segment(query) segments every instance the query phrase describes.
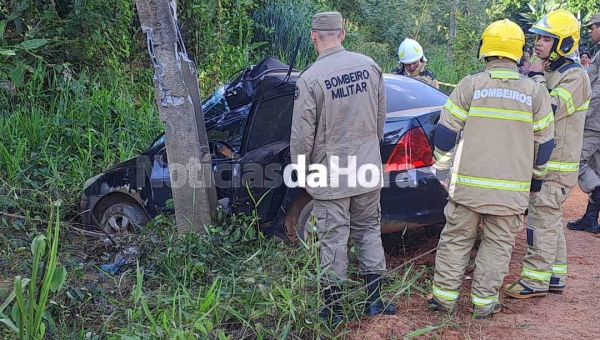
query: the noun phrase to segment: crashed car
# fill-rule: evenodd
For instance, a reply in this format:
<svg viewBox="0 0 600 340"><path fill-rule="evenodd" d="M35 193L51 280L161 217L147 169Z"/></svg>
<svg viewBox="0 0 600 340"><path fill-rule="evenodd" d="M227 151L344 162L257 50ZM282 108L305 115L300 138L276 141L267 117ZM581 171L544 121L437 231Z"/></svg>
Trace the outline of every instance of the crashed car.
<svg viewBox="0 0 600 340"><path fill-rule="evenodd" d="M305 227L313 206L312 197L302 188L287 185L283 178L285 166L290 164L290 139L295 81L299 73L277 59L270 57L242 71L234 80L219 88L201 104L212 156L217 195L220 204L232 213L257 211L261 228L266 233L291 240L308 237L312 231ZM387 114L381 151L385 181L381 194L382 235L425 226L439 225L444 222L443 210L447 200L447 192L435 176L431 168L433 161L433 139L440 112L448 97L445 93L420 81L399 75L384 74L387 98ZM169 163L166 151L166 137L163 133L139 156L114 166L88 180L84 186L80 204L83 222L103 229L109 233L118 233L146 223L158 214L172 211Z"/></svg>

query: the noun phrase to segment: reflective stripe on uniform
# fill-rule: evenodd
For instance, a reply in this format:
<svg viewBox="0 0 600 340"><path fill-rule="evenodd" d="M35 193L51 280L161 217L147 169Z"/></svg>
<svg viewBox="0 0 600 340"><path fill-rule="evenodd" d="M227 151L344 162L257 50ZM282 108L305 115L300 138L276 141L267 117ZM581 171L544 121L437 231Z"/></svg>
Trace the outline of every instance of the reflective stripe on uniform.
<svg viewBox="0 0 600 340"><path fill-rule="evenodd" d="M589 108L590 100L588 100L584 102L584 104L577 108L576 111L583 111L588 109Z"/></svg>
<svg viewBox="0 0 600 340"><path fill-rule="evenodd" d="M437 161L441 163L447 163L451 160L453 156L453 152L449 152L445 153L438 151L437 147L434 151L434 156Z"/></svg>
<svg viewBox="0 0 600 340"><path fill-rule="evenodd" d="M553 96L558 96L562 98L565 102L567 107L567 113L570 115L574 113L575 109L572 98L572 94L567 90L563 88L559 87L557 87L549 94Z"/></svg>
<svg viewBox="0 0 600 340"><path fill-rule="evenodd" d="M459 298L459 291L444 290L435 285L433 285L432 292L435 297L445 300L449 301L453 301Z"/></svg>
<svg viewBox="0 0 600 340"><path fill-rule="evenodd" d="M478 296L474 294L472 294L472 301L474 305L479 306L484 306L497 302L499 297L498 295L491 297L483 298Z"/></svg>
<svg viewBox="0 0 600 340"><path fill-rule="evenodd" d="M546 117L534 122L533 125L533 127L534 131L538 131L548 127L550 124L550 123L554 121L554 115L551 113L549 113Z"/></svg>
<svg viewBox="0 0 600 340"><path fill-rule="evenodd" d="M546 168L545 168L542 170L541 171L534 168L533 170L533 174L537 176L544 176L548 173L548 169Z"/></svg>
<svg viewBox="0 0 600 340"><path fill-rule="evenodd" d="M521 276L540 281L550 281L552 273L550 272L537 271L523 266Z"/></svg>
<svg viewBox="0 0 600 340"><path fill-rule="evenodd" d="M568 172L575 172L579 170L579 163L571 163L563 162L549 161L547 165L548 169L553 171Z"/></svg>
<svg viewBox="0 0 600 340"><path fill-rule="evenodd" d="M533 117L531 112L514 110L508 110L500 109L485 107L471 107L468 114L470 116L491 118L508 120L512 120L528 122L533 122Z"/></svg>
<svg viewBox="0 0 600 340"><path fill-rule="evenodd" d="M553 274L567 274L567 266L566 264L562 265L559 265L557 264L553 266Z"/></svg>
<svg viewBox="0 0 600 340"><path fill-rule="evenodd" d="M490 70L490 72L491 78L500 79L519 79L520 77L519 73L515 71L507 70Z"/></svg>
<svg viewBox="0 0 600 340"><path fill-rule="evenodd" d="M529 182L521 182L517 181L501 180L497 179L468 176L453 173L452 176L451 181L462 185L481 188L498 190L519 191L525 192L529 191L531 183Z"/></svg>
<svg viewBox="0 0 600 340"><path fill-rule="evenodd" d="M468 116L468 112L464 110L452 102L452 100L448 99L444 106L447 109L455 116L462 120L466 120Z"/></svg>

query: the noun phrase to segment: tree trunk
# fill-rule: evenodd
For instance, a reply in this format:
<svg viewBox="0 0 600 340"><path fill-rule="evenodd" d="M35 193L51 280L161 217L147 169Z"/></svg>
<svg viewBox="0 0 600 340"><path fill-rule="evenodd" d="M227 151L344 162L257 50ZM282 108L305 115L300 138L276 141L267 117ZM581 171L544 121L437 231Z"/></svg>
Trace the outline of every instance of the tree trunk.
<svg viewBox="0 0 600 340"><path fill-rule="evenodd" d="M454 3L451 10L450 14L449 33L449 37L447 43L447 57L448 59L452 58L453 53L452 48L453 42L456 36L456 14L458 10L459 4L459 0L454 0Z"/></svg>
<svg viewBox="0 0 600 340"><path fill-rule="evenodd" d="M147 35L149 54L155 69L154 83L156 99L160 116L165 125L166 143L172 192L174 201L176 220L179 232L183 233L194 230L200 233L204 233L204 225L211 224L211 211L216 207L217 199L211 163L211 156L202 111L198 82L194 63L188 57L180 34L176 16L175 2L164 0L136 0L137 7L143 31Z"/></svg>

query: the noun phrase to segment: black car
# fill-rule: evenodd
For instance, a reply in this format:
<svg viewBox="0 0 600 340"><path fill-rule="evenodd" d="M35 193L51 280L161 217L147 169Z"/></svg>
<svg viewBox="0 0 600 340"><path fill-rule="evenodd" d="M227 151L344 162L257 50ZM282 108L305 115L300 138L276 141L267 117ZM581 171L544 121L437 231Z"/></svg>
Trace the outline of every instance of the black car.
<svg viewBox="0 0 600 340"><path fill-rule="evenodd" d="M256 208L264 232L293 239L308 236L304 226L312 209L311 198L303 188L289 187L283 180L284 167L290 163L289 146L295 82L299 72L273 58L269 58L244 70L235 80L220 88L202 103L211 151L219 203L231 212L248 212ZM448 98L445 93L427 84L404 76L386 74L387 113L384 142L381 148L386 183L381 195L382 233L386 234L410 228L439 224L444 222L443 210L447 200L447 192L429 168L433 163L433 139L441 108ZM108 232L117 232L130 229L134 224L143 225L161 212L171 210L168 202L172 197L164 134L161 134L142 155L114 166L86 182L80 204L84 222L104 229ZM259 200L258 207L253 203Z"/></svg>

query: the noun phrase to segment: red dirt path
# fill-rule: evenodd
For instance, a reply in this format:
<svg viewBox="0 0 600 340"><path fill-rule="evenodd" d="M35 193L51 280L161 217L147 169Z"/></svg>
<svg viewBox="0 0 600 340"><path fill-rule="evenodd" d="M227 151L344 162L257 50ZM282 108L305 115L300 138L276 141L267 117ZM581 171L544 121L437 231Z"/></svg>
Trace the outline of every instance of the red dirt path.
<svg viewBox="0 0 600 340"><path fill-rule="evenodd" d="M350 332L346 339L374 340L383 339L403 339L406 334L430 326L444 324L444 327L413 338L413 339L524 339L600 339L600 235L571 231L565 228L568 250L568 270L567 287L563 295L551 294L542 298L520 300L512 299L501 296L502 312L487 320L471 320L470 281L464 281L458 313L452 319L427 311L424 297L418 292L409 299L404 295L395 301L398 307L398 313L394 316L381 316L373 319L363 318L346 325ZM587 202L587 196L576 187L564 207L564 222L578 218L584 213ZM526 233L524 229L517 239L506 283L512 282L520 273L522 259L526 250ZM424 252L437 246L437 239L431 239L415 253ZM419 263L433 265L435 258L433 254ZM388 267L392 268L406 259L389 260ZM472 275L472 264L467 271L466 276Z"/></svg>

